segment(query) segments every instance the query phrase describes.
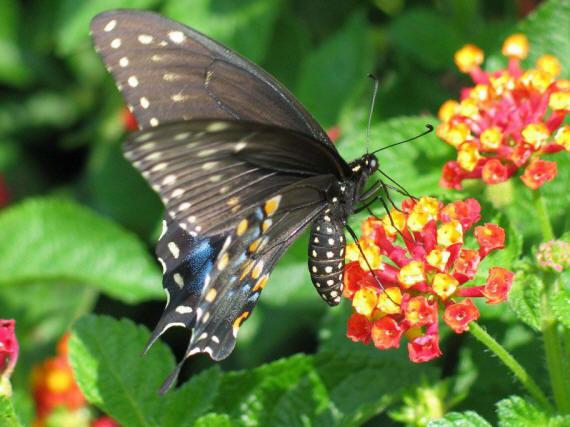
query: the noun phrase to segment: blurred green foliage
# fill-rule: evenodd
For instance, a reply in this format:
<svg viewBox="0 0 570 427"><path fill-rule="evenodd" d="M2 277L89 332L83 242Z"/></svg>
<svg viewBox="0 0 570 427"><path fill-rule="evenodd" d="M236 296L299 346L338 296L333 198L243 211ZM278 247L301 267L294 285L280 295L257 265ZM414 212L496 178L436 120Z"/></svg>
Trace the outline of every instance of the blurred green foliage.
<svg viewBox="0 0 570 427"><path fill-rule="evenodd" d="M88 33L89 20L100 11L118 7L152 9L198 29L261 65L290 88L325 127L340 127L339 150L348 160L362 155L371 85L366 75L373 71L381 81L370 137L372 147L380 147L419 134L427 123L435 124L438 106L446 99L455 98L467 80L455 70L452 54L466 42L478 44L490 57L490 67L503 61L498 54L504 36L522 30L530 37L532 60L542 53L555 53L564 65L564 76L570 76L570 6L566 0L548 0L527 19L522 18L534 1L452 0L35 0L1 0L0 9L0 171L10 195L10 205L0 210L0 318L17 318L22 355L14 380L19 417L30 420L28 386L31 367L53 350L54 342L82 315L91 312L127 317L151 327L163 309L160 270L151 256L162 211L159 200L121 154L120 144L126 134L123 102L91 46ZM197 356L183 373L191 379L178 389L159 399L154 392L174 365L172 353L160 342L145 359L138 357L149 332L129 321L90 315L77 323L71 343L71 358L82 389L91 402L126 426L223 426L238 425L307 426L392 425L383 411L399 400L404 390L427 382L435 386L445 379L449 395L461 395L462 402L444 396L459 410L478 411L449 414L433 426L463 425L486 426L497 419L494 405L498 400L499 425L538 425L545 415L523 398L508 396L522 392L503 368L468 337L448 337L444 358L434 363L413 367L401 351L382 352L351 343L344 337L348 306L328 310L312 289L306 265L306 238L302 238L288 252L275 270L258 308L242 329L235 353L219 367ZM442 167L454 152L433 135L381 153L382 169L417 195L435 194L451 198L482 195L482 188L474 186L454 195L437 187ZM538 328L536 290L530 277L522 276L513 291L512 312L503 307L482 308L488 329L539 378L545 377L541 358L535 355L533 329ZM538 224L528 220L531 199L514 179L500 195L515 194L496 217L490 204L485 206L484 220L498 220L508 230L510 246L498 261L507 267L539 241ZM569 228L567 189L570 184L570 157L559 155L559 177L544 189L557 234ZM185 349L187 335L172 331L166 338L178 356ZM0 421L17 426L11 402L1 399ZM568 322L562 295L554 303L561 321ZM355 227L362 216L351 219Z"/></svg>

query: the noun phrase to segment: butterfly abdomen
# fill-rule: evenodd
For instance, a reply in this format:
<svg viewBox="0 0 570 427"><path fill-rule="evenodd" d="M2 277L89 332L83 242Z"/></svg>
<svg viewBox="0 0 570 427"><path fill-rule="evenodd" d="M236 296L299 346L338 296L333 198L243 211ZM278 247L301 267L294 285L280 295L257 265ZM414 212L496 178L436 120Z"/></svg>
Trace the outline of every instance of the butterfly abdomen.
<svg viewBox="0 0 570 427"><path fill-rule="evenodd" d="M345 242L342 222L336 221L328 214L324 214L315 221L311 230L309 245L309 268L312 281L318 292L325 301L330 305L337 305L340 301L343 288L343 281Z"/></svg>

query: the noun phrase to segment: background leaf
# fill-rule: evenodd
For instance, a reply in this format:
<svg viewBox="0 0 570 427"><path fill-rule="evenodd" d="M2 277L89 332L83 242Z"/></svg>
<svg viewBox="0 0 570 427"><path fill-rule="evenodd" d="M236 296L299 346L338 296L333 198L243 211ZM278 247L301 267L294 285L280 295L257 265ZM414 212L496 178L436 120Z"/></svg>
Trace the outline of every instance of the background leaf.
<svg viewBox="0 0 570 427"><path fill-rule="evenodd" d="M10 399L4 396L0 396L0 424L4 427L20 427L21 425L16 416L12 403Z"/></svg>
<svg viewBox="0 0 570 427"><path fill-rule="evenodd" d="M157 426L158 414L163 403L157 392L164 380L174 367L174 360L169 350L160 342L156 343L143 360L141 352L150 334L144 328L138 327L128 320L117 320L104 316L86 316L79 321L73 329L69 344L69 356L75 377L83 393L89 401L124 425L131 426Z"/></svg>
<svg viewBox="0 0 570 427"><path fill-rule="evenodd" d="M511 291L509 293L509 305L520 319L536 331L540 331L541 321L541 311L540 307L541 301L541 294L543 285L536 276L524 273L518 273L515 278Z"/></svg>
<svg viewBox="0 0 570 427"><path fill-rule="evenodd" d="M0 272L0 283L5 286L20 283L54 280L70 283L80 283L93 286L115 298L131 303L152 298L159 298L162 292L160 288L161 278L155 263L138 240L132 235L111 222L72 202L47 198L30 200L4 211L0 217Z"/></svg>
<svg viewBox="0 0 570 427"><path fill-rule="evenodd" d="M431 421L428 423L428 427L490 427L491 425L483 418L475 412L471 411L468 411L460 413L456 412L451 412L447 414L442 418L438 420Z"/></svg>

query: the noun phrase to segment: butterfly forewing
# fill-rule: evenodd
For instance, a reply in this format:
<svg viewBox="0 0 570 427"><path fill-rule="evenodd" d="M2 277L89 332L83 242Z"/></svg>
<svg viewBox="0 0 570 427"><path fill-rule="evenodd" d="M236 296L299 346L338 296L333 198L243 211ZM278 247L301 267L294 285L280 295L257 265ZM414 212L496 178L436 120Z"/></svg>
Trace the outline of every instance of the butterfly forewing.
<svg viewBox="0 0 570 427"><path fill-rule="evenodd" d="M183 120L206 119L223 119L244 120L275 125L305 133L328 145L332 144L324 131L294 97L279 83L268 74L247 60L196 31L154 13L131 10L118 10L103 13L94 18L91 25L92 36L96 47L137 119L140 128L154 127L162 123Z"/></svg>

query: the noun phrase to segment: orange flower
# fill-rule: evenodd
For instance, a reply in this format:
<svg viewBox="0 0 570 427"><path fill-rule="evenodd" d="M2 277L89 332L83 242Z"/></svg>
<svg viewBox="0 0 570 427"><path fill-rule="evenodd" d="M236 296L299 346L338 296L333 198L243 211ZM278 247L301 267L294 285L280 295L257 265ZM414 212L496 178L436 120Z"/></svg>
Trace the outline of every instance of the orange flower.
<svg viewBox="0 0 570 427"><path fill-rule="evenodd" d="M462 333L468 329L468 323L479 318L479 312L477 308L470 299L466 299L458 303L452 304L446 307L443 318L446 324L456 333Z"/></svg>
<svg viewBox="0 0 570 427"><path fill-rule="evenodd" d="M541 186L546 182L551 181L557 176L557 164L554 162L537 159L533 159L526 169L520 179L531 189L535 190Z"/></svg>
<svg viewBox="0 0 570 427"><path fill-rule="evenodd" d="M429 361L442 355L442 353L439 347L439 340L437 335L433 334L426 334L426 335L415 338L408 343L408 349L410 360L415 363L421 363Z"/></svg>
<svg viewBox="0 0 570 427"><path fill-rule="evenodd" d="M399 348L401 336L403 332L403 330L397 322L391 316L385 316L375 321L372 327L371 332L372 341L377 349Z"/></svg>
<svg viewBox="0 0 570 427"><path fill-rule="evenodd" d="M487 304L497 304L507 300L509 290L510 290L514 278L514 274L508 270L500 267L494 267L489 270L488 278L482 292L487 299Z"/></svg>

